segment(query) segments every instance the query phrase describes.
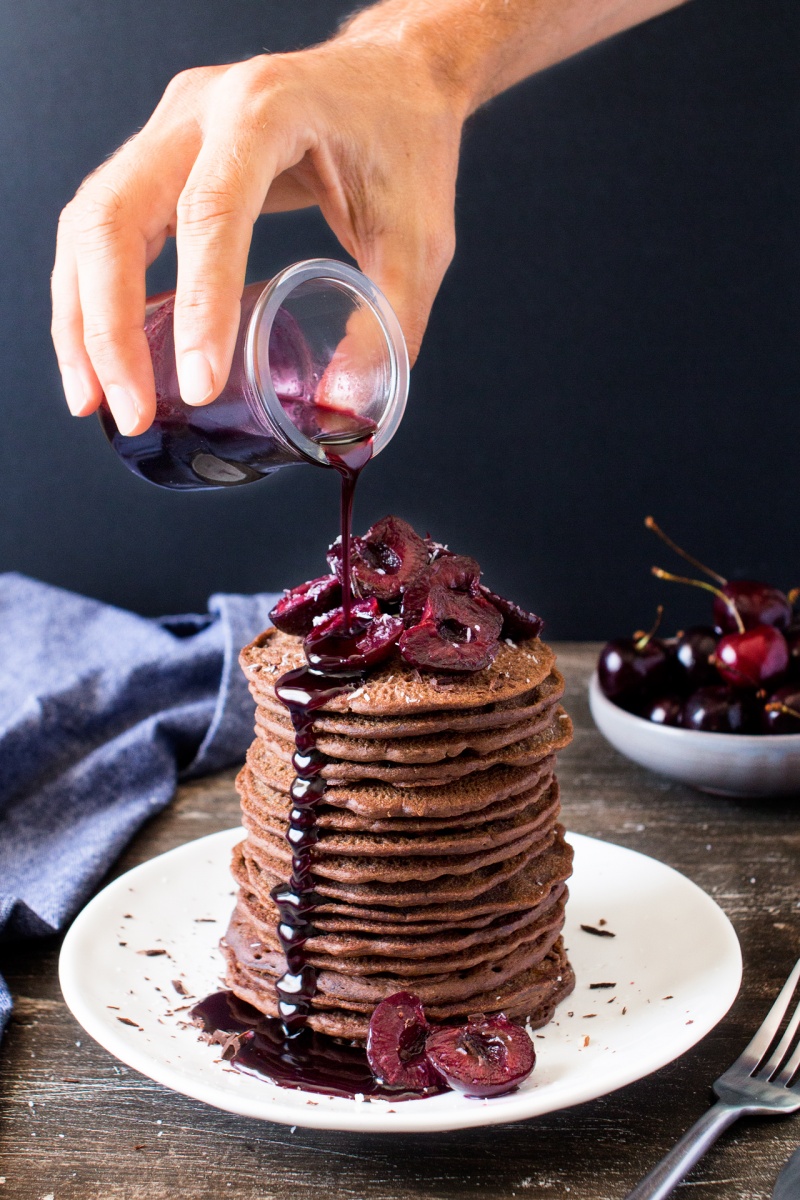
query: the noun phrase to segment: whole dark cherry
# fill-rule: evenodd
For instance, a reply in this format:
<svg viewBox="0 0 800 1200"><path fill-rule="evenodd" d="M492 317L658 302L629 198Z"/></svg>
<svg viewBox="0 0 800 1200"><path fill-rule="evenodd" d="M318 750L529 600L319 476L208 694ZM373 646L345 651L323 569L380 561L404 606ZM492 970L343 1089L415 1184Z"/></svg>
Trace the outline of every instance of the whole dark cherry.
<svg viewBox="0 0 800 1200"><path fill-rule="evenodd" d="M684 703L681 718L682 727L690 730L723 733L745 733L753 730L757 706L753 694L721 685L715 685L698 689L688 697Z"/></svg>
<svg viewBox="0 0 800 1200"><path fill-rule="evenodd" d="M787 734L800 733L800 686L796 681L787 684L780 688L770 696L764 707L762 715L762 729L765 734Z"/></svg>
<svg viewBox="0 0 800 1200"><path fill-rule="evenodd" d="M721 590L726 599L731 602L739 614L746 629L750 629L763 624L783 630L789 626L793 613L787 597L781 590L758 581L748 580L732 580L725 583ZM735 632L738 627L730 605L720 597L716 597L713 604L713 614L716 626L720 633Z"/></svg>
<svg viewBox="0 0 800 1200"><path fill-rule="evenodd" d="M786 631L785 636L789 653L789 664L788 673L790 678L795 679L800 678L800 625L793 623Z"/></svg>
<svg viewBox="0 0 800 1200"><path fill-rule="evenodd" d="M713 628L709 626L696 625L679 634L675 647L675 658L681 668L686 684L695 688L712 684L719 681L717 672L712 660L716 650L718 638Z"/></svg>
<svg viewBox="0 0 800 1200"><path fill-rule="evenodd" d="M426 1055L429 1062L450 1087L469 1096L482 1098L504 1094L514 1089L529 1076L535 1064L535 1053L531 1039L522 1027L512 1022L503 1014L487 1017L481 1014L470 1017L466 1026L461 1028L441 1027L427 1037Z"/></svg>
<svg viewBox="0 0 800 1200"><path fill-rule="evenodd" d="M412 993L399 992L379 1003L373 1012L369 1025L366 1052L370 1068L378 1081L390 1088L420 1091L440 1085L440 1077L426 1056L426 1039L430 1029L419 998Z"/></svg>
<svg viewBox="0 0 800 1200"><path fill-rule="evenodd" d="M787 642L780 630L771 625L757 625L742 632L729 633L722 637L718 643L714 660L718 671L725 681L736 687L764 688L773 684L786 674L789 664L789 652Z"/></svg>
<svg viewBox="0 0 800 1200"><path fill-rule="evenodd" d="M669 648L659 639L649 634L642 637L618 638L607 643L601 651L598 662L598 680L603 693L611 700L623 707L638 708L647 696L667 690L674 670L674 663Z"/></svg>
<svg viewBox="0 0 800 1200"><path fill-rule="evenodd" d="M706 566L692 555L688 553L663 532L652 517L645 518L645 526L656 533L670 548L695 567L714 580L718 586L714 589L716 596L713 607L713 614L717 628L720 634L739 630L743 626L747 629L763 624L785 630L792 618L792 604L789 597L778 589L760 581L750 580L729 580Z"/></svg>
<svg viewBox="0 0 800 1200"><path fill-rule="evenodd" d="M668 726L676 727L680 726L683 707L683 698L677 695L666 695L646 703L640 714L644 718L653 723Z"/></svg>

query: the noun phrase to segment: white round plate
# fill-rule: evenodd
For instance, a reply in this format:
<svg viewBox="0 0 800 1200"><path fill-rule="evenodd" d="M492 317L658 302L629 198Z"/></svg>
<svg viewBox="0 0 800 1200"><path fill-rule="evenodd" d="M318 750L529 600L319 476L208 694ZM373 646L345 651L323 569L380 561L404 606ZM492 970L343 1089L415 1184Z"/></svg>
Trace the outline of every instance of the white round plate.
<svg viewBox="0 0 800 1200"><path fill-rule="evenodd" d="M431 1132L520 1120L587 1101L635 1081L668 1063L699 1041L727 1013L742 980L739 941L725 915L702 890L671 868L628 849L574 834L575 866L564 937L579 982L550 1025L534 1034L538 1065L518 1092L488 1100L475 1100L453 1093L407 1102L360 1102L285 1089L233 1071L185 1020L192 1001L220 988L221 957L216 947L232 908L234 888L229 872L230 850L243 833L232 829L194 841L140 865L106 887L77 917L64 941L60 959L60 982L67 1005L87 1032L124 1063L171 1089L236 1114L292 1125L363 1132ZM581 923L613 933L615 937L599 937L581 930ZM178 980L190 997L180 996L171 981ZM614 983L614 988L591 988L592 983Z"/></svg>

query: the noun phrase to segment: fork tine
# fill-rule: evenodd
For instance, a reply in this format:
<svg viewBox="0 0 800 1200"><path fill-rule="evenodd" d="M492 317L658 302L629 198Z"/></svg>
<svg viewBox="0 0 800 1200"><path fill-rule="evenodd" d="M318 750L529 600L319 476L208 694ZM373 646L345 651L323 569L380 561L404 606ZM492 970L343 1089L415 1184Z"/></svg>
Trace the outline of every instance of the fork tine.
<svg viewBox="0 0 800 1200"><path fill-rule="evenodd" d="M767 1080L780 1068L783 1061L791 1049L797 1030L800 1025L800 999L781 1039L769 1059L757 1073L758 1077Z"/></svg>
<svg viewBox="0 0 800 1200"><path fill-rule="evenodd" d="M776 1085L789 1087L789 1083L792 1078L800 1069L800 1045L799 1043L790 1059L789 1059L780 1073L773 1081ZM796 1084L792 1090L797 1090L798 1084Z"/></svg>
<svg viewBox="0 0 800 1200"><path fill-rule="evenodd" d="M747 1068L750 1073L760 1064L781 1024L800 976L800 960L799 958L770 1010L756 1033L735 1064Z"/></svg>

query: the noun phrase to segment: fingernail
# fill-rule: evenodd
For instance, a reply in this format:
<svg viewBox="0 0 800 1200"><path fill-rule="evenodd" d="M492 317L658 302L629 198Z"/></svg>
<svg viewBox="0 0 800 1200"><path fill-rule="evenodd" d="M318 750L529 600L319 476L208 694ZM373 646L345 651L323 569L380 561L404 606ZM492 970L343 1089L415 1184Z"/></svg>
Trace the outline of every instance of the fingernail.
<svg viewBox="0 0 800 1200"><path fill-rule="evenodd" d="M67 404L72 415L79 416L86 404L87 399L80 375L72 366L61 366L62 384Z"/></svg>
<svg viewBox="0 0 800 1200"><path fill-rule="evenodd" d="M118 385L109 385L105 390L105 395L120 433L124 435L131 435L139 422L139 415L134 398L126 389Z"/></svg>
<svg viewBox="0 0 800 1200"><path fill-rule="evenodd" d="M186 353L181 357L178 371L181 395L184 402L190 405L200 405L210 399L214 389L214 381L210 364L205 356L201 351L194 350Z"/></svg>

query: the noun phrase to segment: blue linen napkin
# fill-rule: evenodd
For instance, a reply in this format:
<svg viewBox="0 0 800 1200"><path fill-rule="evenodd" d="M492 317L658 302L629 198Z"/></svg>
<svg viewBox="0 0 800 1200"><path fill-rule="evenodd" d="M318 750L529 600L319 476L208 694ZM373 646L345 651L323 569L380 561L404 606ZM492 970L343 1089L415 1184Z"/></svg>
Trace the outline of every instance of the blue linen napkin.
<svg viewBox="0 0 800 1200"><path fill-rule="evenodd" d="M237 662L238 650L269 624L268 614L276 595L212 595L207 614L149 619L13 573L0 574L0 937L47 936L62 928L85 901L140 825L170 802L178 780L212 772L243 758L253 732L253 704ZM0 1037L11 1010L11 997L0 975Z"/></svg>

